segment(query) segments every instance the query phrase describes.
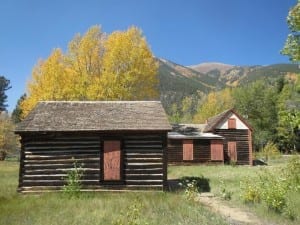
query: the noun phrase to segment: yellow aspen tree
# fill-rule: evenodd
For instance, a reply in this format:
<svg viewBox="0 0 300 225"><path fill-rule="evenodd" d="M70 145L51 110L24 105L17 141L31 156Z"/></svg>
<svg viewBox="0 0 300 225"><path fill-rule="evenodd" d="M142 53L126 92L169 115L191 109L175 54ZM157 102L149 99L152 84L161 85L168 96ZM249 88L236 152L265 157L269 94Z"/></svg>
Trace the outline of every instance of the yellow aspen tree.
<svg viewBox="0 0 300 225"><path fill-rule="evenodd" d="M131 27L127 31L123 32L118 31L114 32L110 35L105 43L105 51L103 57L103 72L99 81L100 85L98 87L102 89L99 90L100 98L106 100L142 100L157 99L159 95L158 90L158 80L157 73L158 65L150 50L144 37L139 29L135 27Z"/></svg>
<svg viewBox="0 0 300 225"><path fill-rule="evenodd" d="M71 40L68 46L68 51L66 55L67 60L76 73L80 74L95 75L100 75L102 70L102 59L104 48L105 34L103 34L99 26L93 26L82 36L78 34Z"/></svg>
<svg viewBox="0 0 300 225"><path fill-rule="evenodd" d="M209 118L214 116L228 109L231 109L234 105L234 98L232 97L232 93L231 89L227 88L223 90L218 92L213 92L209 93L206 99L203 103L199 108L196 113L193 120L196 123L205 123L205 121Z"/></svg>
<svg viewBox="0 0 300 225"><path fill-rule="evenodd" d="M75 98L79 100L95 100L99 98L97 92L95 89L99 88L99 79L102 73L103 68L102 64L102 60L104 51L104 44L106 36L101 30L100 26L93 26L82 36L78 33L69 44L66 59L68 63L69 67L69 72L74 75L70 77L73 79L73 90L72 92Z"/></svg>
<svg viewBox="0 0 300 225"><path fill-rule="evenodd" d="M70 42L68 48L68 52L64 55L60 49L55 49L47 59L38 63L33 70L31 80L27 86L27 98L21 103L22 117L24 118L37 102L43 100L85 100L89 99L87 92L91 83L95 80L99 79L101 72L102 56L104 51L103 46L104 37L99 26L92 27L82 36L78 34Z"/></svg>
<svg viewBox="0 0 300 225"><path fill-rule="evenodd" d="M69 44L67 53L64 55L60 49L55 49L47 59L38 63L33 70L32 77L27 86L27 98L20 103L23 118L27 115L30 110L35 106L38 101L46 100L132 100L153 99L158 97L158 85L157 72L158 66L140 30L133 27L124 32L115 32L108 36L101 32L100 26L93 26L82 36L78 33Z"/></svg>
<svg viewBox="0 0 300 225"><path fill-rule="evenodd" d="M41 61L37 64L33 70L32 75L31 81L28 83L27 88L28 97L23 101L21 102L21 106L23 113L23 117L27 115L30 110L35 106L38 101L45 100L58 100L67 99L68 95L66 87L69 85L69 80L64 63L64 58L62 53L60 49L55 49L51 54L47 60Z"/></svg>

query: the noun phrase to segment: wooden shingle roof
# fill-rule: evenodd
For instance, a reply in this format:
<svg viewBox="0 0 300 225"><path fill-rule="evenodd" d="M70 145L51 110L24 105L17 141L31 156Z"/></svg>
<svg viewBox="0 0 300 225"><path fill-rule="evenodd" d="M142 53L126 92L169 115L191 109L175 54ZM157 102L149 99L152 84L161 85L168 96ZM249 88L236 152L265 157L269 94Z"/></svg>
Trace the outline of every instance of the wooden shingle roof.
<svg viewBox="0 0 300 225"><path fill-rule="evenodd" d="M15 130L16 133L42 131L110 131L133 130L172 130L164 110L160 102L158 101L44 101L38 103L36 106L22 122L18 124Z"/></svg>

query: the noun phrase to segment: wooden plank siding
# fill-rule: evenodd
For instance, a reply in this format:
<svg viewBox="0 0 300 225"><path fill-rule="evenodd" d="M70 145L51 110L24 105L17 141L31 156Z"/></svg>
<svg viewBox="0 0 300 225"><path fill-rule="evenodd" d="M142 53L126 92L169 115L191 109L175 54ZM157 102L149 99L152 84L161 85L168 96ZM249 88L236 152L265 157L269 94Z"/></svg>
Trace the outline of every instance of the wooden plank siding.
<svg viewBox="0 0 300 225"><path fill-rule="evenodd" d="M240 165L249 165L250 157L251 157L249 148L251 148L251 144L249 147L249 137L248 130L238 129L216 129L214 132L215 134L223 136L225 138L224 143L224 158L225 162L229 162L230 161L228 149L228 142L236 142L237 158L237 164Z"/></svg>
<svg viewBox="0 0 300 225"><path fill-rule="evenodd" d="M166 167L163 163L166 157L166 133L162 133L148 134L141 132L138 134L134 133L129 135L123 133L113 134L107 134L88 132L71 133L65 134L61 133L37 134L22 134L22 144L19 183L19 191L24 192L47 190L60 190L66 183L65 179L68 173L73 167L74 160L81 165L84 172L81 181L83 190L94 190L98 189L102 190L115 189L119 190L128 189L149 189L162 190L166 181ZM120 180L114 183L114 181L104 181L103 168L103 144L105 140L120 140L121 146L121 158L122 168Z"/></svg>
<svg viewBox="0 0 300 225"><path fill-rule="evenodd" d="M210 146L210 141L208 140L194 139L193 141L193 160L183 161L183 140L177 139L169 139L168 142L168 162L171 163L193 162L203 163L210 162L211 155Z"/></svg>
<svg viewBox="0 0 300 225"><path fill-rule="evenodd" d="M183 147L182 140L178 139L168 139L168 162L171 163L178 163L183 161Z"/></svg>
<svg viewBox="0 0 300 225"><path fill-rule="evenodd" d="M210 142L209 140L205 140L195 139L194 142L194 150L195 148L194 156L195 162L203 163L210 162L211 160Z"/></svg>

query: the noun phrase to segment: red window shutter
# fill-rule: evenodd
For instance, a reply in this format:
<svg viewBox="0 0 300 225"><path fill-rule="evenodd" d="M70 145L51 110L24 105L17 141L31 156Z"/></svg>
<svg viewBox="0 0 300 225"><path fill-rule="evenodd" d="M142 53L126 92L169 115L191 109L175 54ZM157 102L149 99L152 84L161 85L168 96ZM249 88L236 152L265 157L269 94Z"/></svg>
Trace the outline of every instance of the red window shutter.
<svg viewBox="0 0 300 225"><path fill-rule="evenodd" d="M228 129L236 129L236 119L234 118L229 118L228 121Z"/></svg>
<svg viewBox="0 0 300 225"><path fill-rule="evenodd" d="M224 161L223 146L223 141L221 140L211 140L211 160L214 161Z"/></svg>
<svg viewBox="0 0 300 225"><path fill-rule="evenodd" d="M183 140L183 160L193 160L193 140Z"/></svg>

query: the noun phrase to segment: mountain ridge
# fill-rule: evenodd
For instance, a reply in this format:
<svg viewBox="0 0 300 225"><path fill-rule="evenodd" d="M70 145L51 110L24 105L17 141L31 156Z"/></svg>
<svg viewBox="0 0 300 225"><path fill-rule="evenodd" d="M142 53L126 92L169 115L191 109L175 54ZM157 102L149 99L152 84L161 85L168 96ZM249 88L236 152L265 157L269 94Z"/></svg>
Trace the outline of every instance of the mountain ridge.
<svg viewBox="0 0 300 225"><path fill-rule="evenodd" d="M212 70L218 69L219 70L223 73L230 69L237 66L233 65L232 65L219 62L205 62L198 64L194 65L186 66L193 69L197 71L202 73L206 73Z"/></svg>
<svg viewBox="0 0 300 225"><path fill-rule="evenodd" d="M158 76L160 81L159 88L161 94L160 98L167 111L169 111L173 104L179 104L187 96L192 96L196 94L206 96L209 92L221 90L227 87L235 87L253 82L260 79L268 79L275 80L282 76L295 73L300 73L300 68L295 64L281 63L283 64L274 64L265 66L261 65L239 66L231 65L217 62L209 63L208 62L192 66L184 66L166 59L157 58L159 65Z"/></svg>

